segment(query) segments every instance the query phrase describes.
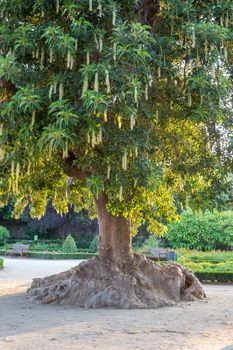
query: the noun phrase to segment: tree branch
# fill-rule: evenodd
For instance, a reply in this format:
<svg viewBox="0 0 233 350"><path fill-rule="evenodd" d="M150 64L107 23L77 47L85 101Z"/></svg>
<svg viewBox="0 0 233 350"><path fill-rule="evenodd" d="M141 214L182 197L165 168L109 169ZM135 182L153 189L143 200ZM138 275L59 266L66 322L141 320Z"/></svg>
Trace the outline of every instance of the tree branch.
<svg viewBox="0 0 233 350"><path fill-rule="evenodd" d="M156 23L156 19L157 15L159 12L160 8L159 4L159 0L142 0L143 10L144 21L152 27L154 27Z"/></svg>
<svg viewBox="0 0 233 350"><path fill-rule="evenodd" d="M16 89L15 85L8 81L0 79L0 103L1 103L10 99L11 96L16 93L17 89Z"/></svg>
<svg viewBox="0 0 233 350"><path fill-rule="evenodd" d="M77 168L73 164L74 160L76 160L75 154L69 151L69 157L63 160L62 166L65 174L71 177L74 177L81 181L84 185L86 182L86 178L90 175L89 173Z"/></svg>

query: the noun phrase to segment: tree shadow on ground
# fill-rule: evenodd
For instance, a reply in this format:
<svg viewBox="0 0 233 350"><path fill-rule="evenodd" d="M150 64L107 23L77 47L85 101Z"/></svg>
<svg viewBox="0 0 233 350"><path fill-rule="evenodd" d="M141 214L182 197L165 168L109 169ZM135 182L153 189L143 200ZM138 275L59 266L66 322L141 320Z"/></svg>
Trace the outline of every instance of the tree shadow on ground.
<svg viewBox="0 0 233 350"><path fill-rule="evenodd" d="M97 323L99 311L97 310L96 315L92 311L89 320L87 314L84 316L86 310L81 308L72 306L49 305L49 310L47 305L38 305L28 302L26 296L26 292L13 294L1 296L0 299L0 314L4 316L4 322L1 323L0 332L0 338L2 337L15 336L24 333L29 333L44 330L42 329L48 330L48 324L50 329L61 327L75 323L84 322L83 319L89 322L91 317Z"/></svg>
<svg viewBox="0 0 233 350"><path fill-rule="evenodd" d="M38 339L46 341L57 339L62 345L64 341L74 341L83 343L92 341L107 342L108 348L113 335L118 339L119 345L119 349L124 347L124 342L129 340L136 335L141 343L145 345L145 340L148 336L153 337L153 341L160 339L158 346L166 340L168 344L168 349L175 342L179 343L187 340L194 341L193 337L199 336L199 331L196 329L196 334L190 333L190 323L177 325L177 319L182 320L184 313L188 311L194 314L195 307L200 303L186 304L181 304L176 307L166 307L162 309L140 310L92 309L86 309L72 306L52 305L36 305L27 301L26 292L24 289L19 293L4 295L0 297L0 313L2 320L0 330L0 343L6 341L7 337L13 338L12 342L16 340L20 342L20 346L29 339L36 347ZM219 326L213 321L209 326L208 332L214 333ZM218 350L233 350L233 345L226 346ZM196 315L193 319L190 315L191 322L196 322ZM176 321L174 318L174 310L176 314ZM144 347L139 347L139 349L144 349ZM11 292L14 293L13 287Z"/></svg>

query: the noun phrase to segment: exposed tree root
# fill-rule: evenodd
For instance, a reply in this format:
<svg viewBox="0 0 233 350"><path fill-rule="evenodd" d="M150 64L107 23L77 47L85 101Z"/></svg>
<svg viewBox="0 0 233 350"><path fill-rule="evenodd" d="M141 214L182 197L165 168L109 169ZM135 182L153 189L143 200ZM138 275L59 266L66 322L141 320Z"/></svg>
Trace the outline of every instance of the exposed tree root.
<svg viewBox="0 0 233 350"><path fill-rule="evenodd" d="M34 279L31 287L28 291L28 299L33 302L40 303L51 303L71 305L76 305L87 308L97 308L106 307L126 309L137 308L155 308L174 305L181 300L190 300L203 299L206 297L202 287L199 281L190 271L178 264L167 264L161 265L148 260L142 255L135 254L131 262L120 266L113 262L104 260L99 257L92 258L69 270L58 274L40 279Z"/></svg>

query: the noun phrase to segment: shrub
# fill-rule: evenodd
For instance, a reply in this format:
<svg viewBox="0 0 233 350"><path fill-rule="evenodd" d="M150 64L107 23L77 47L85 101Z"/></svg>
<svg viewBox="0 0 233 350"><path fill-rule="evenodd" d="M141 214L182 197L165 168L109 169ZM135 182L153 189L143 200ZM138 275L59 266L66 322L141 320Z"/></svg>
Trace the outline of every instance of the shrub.
<svg viewBox="0 0 233 350"><path fill-rule="evenodd" d="M76 243L73 237L69 234L66 238L62 245L62 251L65 253L75 253L77 252L77 248Z"/></svg>
<svg viewBox="0 0 233 350"><path fill-rule="evenodd" d="M0 258L0 271L3 267L3 261L4 263L3 259Z"/></svg>
<svg viewBox="0 0 233 350"><path fill-rule="evenodd" d="M145 252L151 248L158 248L159 246L159 242L157 238L153 235L150 236L144 241L143 245L140 249L140 251Z"/></svg>
<svg viewBox="0 0 233 350"><path fill-rule="evenodd" d="M93 239L90 244L89 249L94 251L98 251L99 247L99 237L97 234Z"/></svg>
<svg viewBox="0 0 233 350"><path fill-rule="evenodd" d="M89 248L92 241L95 236L93 233L89 232L90 233L83 233L78 235L76 239L77 244L79 248L83 249L87 249Z"/></svg>
<svg viewBox="0 0 233 350"><path fill-rule="evenodd" d="M194 249L206 251L214 249L229 250L233 248L233 211L217 212L206 212L203 214L195 214L191 211L187 211L181 215L181 220L177 223L173 223L168 226L168 231L165 236L172 248L181 248Z"/></svg>
<svg viewBox="0 0 233 350"><path fill-rule="evenodd" d="M0 226L0 245L2 245L6 244L7 240L10 238L10 234L7 228L3 226Z"/></svg>

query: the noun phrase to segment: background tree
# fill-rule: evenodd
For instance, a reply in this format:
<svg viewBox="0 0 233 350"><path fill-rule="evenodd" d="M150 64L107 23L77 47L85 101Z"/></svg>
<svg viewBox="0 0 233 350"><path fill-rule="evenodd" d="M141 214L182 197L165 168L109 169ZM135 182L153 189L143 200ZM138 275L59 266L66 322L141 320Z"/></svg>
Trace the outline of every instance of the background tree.
<svg viewBox="0 0 233 350"><path fill-rule="evenodd" d="M40 240L49 239L65 239L67 235L71 233L75 238L79 248L88 248L93 238L98 232L98 224L96 219L92 220L89 217L86 211L75 212L74 205L68 205L68 212L60 214L56 212L50 201L47 203L45 214L40 218L31 218L30 213L30 205L27 206L18 219L14 218L14 202L10 199L7 205L0 209L0 224L8 228L11 234L11 239L15 240L24 239L33 239L36 234Z"/></svg>
<svg viewBox="0 0 233 350"><path fill-rule="evenodd" d="M56 1L40 0L2 2L0 6L1 20L1 51L0 74L2 81L1 116L2 202L6 201L10 193L18 199L15 211L18 215L29 202L32 216L43 216L48 197L58 212L67 212L69 202L92 213L97 209L100 231L100 256L94 263L96 274L92 270L93 262L87 262L76 269L76 290L70 282L74 277L73 271L56 278L57 287L53 278L35 282L30 292L31 298L51 302L56 300L88 306L149 307L170 304L179 299L181 295L202 297L203 293L199 283L185 270L176 266L158 267L133 253L131 247L131 236L144 221L148 222L150 231L158 234L166 231L162 221L177 220L177 214L173 199L173 192L181 192L180 200L185 206L196 193L212 186L221 171L224 175L230 167L228 132L231 121L230 116L231 71L232 55L230 50L232 3L226 2L174 1L113 1L89 0L78 2L74 0ZM163 295L155 289L160 284ZM67 175L77 180L69 182ZM193 283L195 287L187 289Z"/></svg>
<svg viewBox="0 0 233 350"><path fill-rule="evenodd" d="M181 248L194 249L206 251L211 250L227 250L231 251L233 246L233 211L211 212L206 211L204 214L195 214L191 211L186 211L181 215L181 219L179 223L171 223L168 227L168 231L165 236L172 248Z"/></svg>

